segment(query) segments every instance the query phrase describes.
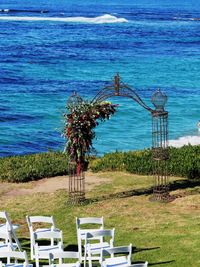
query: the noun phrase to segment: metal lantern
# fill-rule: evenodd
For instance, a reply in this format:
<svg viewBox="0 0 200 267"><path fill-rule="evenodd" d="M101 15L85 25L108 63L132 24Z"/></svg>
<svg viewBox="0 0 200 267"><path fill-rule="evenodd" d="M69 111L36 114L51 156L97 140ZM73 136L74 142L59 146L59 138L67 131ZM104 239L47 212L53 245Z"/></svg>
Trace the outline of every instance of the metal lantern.
<svg viewBox="0 0 200 267"><path fill-rule="evenodd" d="M159 87L158 89L152 96L151 101L155 107L157 111L164 111L164 108L167 101L167 96L162 92L161 91Z"/></svg>

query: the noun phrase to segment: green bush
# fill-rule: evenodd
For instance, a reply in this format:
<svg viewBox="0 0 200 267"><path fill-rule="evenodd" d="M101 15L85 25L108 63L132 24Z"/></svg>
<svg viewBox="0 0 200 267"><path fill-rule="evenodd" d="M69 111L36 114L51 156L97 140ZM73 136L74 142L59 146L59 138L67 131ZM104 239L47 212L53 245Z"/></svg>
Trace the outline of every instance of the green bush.
<svg viewBox="0 0 200 267"><path fill-rule="evenodd" d="M67 174L68 170L68 157L64 154L60 152L47 152L49 153L44 153L28 155L0 158L0 180L4 181L13 182L25 182L33 180L37 180L46 177L52 177L58 175L62 175Z"/></svg>
<svg viewBox="0 0 200 267"><path fill-rule="evenodd" d="M103 171L115 171L113 170L122 171L127 171L131 173L142 174L153 174L153 162L150 148L146 150L140 151L118 152L107 154L100 158L94 160L90 163L90 167L94 172ZM168 169L169 175L173 176L177 176L186 177L190 179L200 179L200 146L193 146L190 145L179 148L175 148L169 147L169 154Z"/></svg>
<svg viewBox="0 0 200 267"><path fill-rule="evenodd" d="M50 152L46 153L0 158L0 180L11 182L24 182L41 179L47 177L51 177L59 175L66 175L68 172L68 159L67 155L60 152ZM153 174L153 163L150 149L140 151L118 152L107 154L102 157L90 161L90 167L94 172L103 171L127 171L131 173L148 175ZM170 176L177 176L186 177L190 179L200 179L200 146L193 146L189 145L181 148L169 148L169 152L170 158L168 162L168 171Z"/></svg>

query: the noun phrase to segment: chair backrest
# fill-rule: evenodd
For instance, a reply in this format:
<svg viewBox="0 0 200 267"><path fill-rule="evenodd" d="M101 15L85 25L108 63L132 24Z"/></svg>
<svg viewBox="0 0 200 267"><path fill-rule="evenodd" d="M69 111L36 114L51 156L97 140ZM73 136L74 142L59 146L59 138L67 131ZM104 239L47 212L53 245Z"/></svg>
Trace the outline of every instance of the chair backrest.
<svg viewBox="0 0 200 267"><path fill-rule="evenodd" d="M104 227L104 222L103 217L86 217L80 218L76 217L76 228L79 229L86 229L84 228L93 224L92 229L103 229ZM100 226L94 228L94 224L95 225ZM91 227L90 228L91 230Z"/></svg>
<svg viewBox="0 0 200 267"><path fill-rule="evenodd" d="M131 264L132 246L132 244L128 245L130 246L122 246L105 249L102 249L101 252L101 266L107 267L111 266L115 267L113 266L130 266ZM106 255L108 255L111 257L107 258L103 257ZM117 253L117 257L116 255Z"/></svg>
<svg viewBox="0 0 200 267"><path fill-rule="evenodd" d="M114 239L114 235L115 229L113 228L114 229L109 230L111 229L107 230L108 229L92 230L88 231L85 235L85 247L86 247L90 244L90 240L99 240L99 242L103 242L105 238L110 238L109 243L110 243L110 247L113 247Z"/></svg>
<svg viewBox="0 0 200 267"><path fill-rule="evenodd" d="M34 231L33 226L34 228L33 224L36 223L38 224L39 223L51 224L51 228L53 229L57 228L55 226L55 224L53 216L26 216L27 221L29 229L30 230Z"/></svg>
<svg viewBox="0 0 200 267"><path fill-rule="evenodd" d="M80 266L80 259L79 254L78 252L70 251L59 251L61 252L50 253L49 256L49 265L53 267L55 266L54 260L59 260L59 266L62 265L64 260L67 259L77 259L76 265L77 267Z"/></svg>
<svg viewBox="0 0 200 267"><path fill-rule="evenodd" d="M63 241L62 231L56 231L48 232L43 231L39 232L33 233L33 240L35 241L41 239L55 239L60 240L61 244Z"/></svg>
<svg viewBox="0 0 200 267"><path fill-rule="evenodd" d="M107 236L113 238L113 242L114 240L114 234L115 228L111 229L105 229L95 230L91 230L87 231L86 236L85 234L87 240L88 239L92 239L90 238L96 239L96 238L98 239L100 237L105 237Z"/></svg>
<svg viewBox="0 0 200 267"><path fill-rule="evenodd" d="M0 251L0 259L5 258L14 259L15 264L17 261L18 260L22 260L24 261L23 265L24 267L28 267L29 265L28 259L26 251L21 252L17 251ZM9 266L13 266L11 265L9 264Z"/></svg>

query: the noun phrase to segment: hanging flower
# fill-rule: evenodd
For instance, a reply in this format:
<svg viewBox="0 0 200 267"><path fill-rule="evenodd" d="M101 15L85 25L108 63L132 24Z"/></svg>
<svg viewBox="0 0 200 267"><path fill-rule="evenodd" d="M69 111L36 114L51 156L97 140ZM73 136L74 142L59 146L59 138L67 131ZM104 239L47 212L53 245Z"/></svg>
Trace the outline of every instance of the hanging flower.
<svg viewBox="0 0 200 267"><path fill-rule="evenodd" d="M68 139L65 151L69 154L71 161L75 161L78 165L77 172L79 171L81 164L84 164L86 154L89 154L93 148L92 143L95 136L94 128L99 124L99 121L104 121L110 118L110 116L116 112L116 105L114 105L109 102L91 103L92 102L81 101L71 106L71 104L67 106L68 110L72 113L64 114L66 122L64 130L64 136Z"/></svg>

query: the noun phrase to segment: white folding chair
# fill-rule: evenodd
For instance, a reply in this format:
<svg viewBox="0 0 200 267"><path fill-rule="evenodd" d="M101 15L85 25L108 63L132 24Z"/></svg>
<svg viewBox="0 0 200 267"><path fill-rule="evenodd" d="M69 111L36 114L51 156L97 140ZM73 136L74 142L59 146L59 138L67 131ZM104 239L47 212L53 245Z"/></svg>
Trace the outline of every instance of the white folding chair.
<svg viewBox="0 0 200 267"><path fill-rule="evenodd" d="M55 233L61 232L60 230L56 228L53 216L26 216L27 221L29 229L30 235L30 240L31 258L33 261L34 257L33 240L33 239L35 232L36 234L41 233L48 233L57 232ZM37 226L42 224L46 226L46 224L50 224L51 225L47 228L45 227L41 228L37 228ZM51 241L51 245L53 245L54 241L52 237Z"/></svg>
<svg viewBox="0 0 200 267"><path fill-rule="evenodd" d="M114 234L115 230L114 228L111 230L104 230L106 229L98 230L94 230L88 231L85 235L85 245L84 250L85 248L84 257L84 267L86 266L86 265L87 259L89 263L89 267L92 267L92 260L99 261L101 260L101 250L104 249L111 248L113 247L114 239ZM110 240L105 240L108 239Z"/></svg>
<svg viewBox="0 0 200 267"><path fill-rule="evenodd" d="M57 231L59 232L54 231L50 232L48 231L46 232L45 231L41 232L33 233L32 242L33 240L33 258L34 258L36 263L36 267L39 267L39 260L42 259L49 259L49 254L51 253L53 254L63 252L63 244L62 231ZM39 242L44 241L45 238L45 241L49 240L49 244L51 245L40 245ZM54 243L52 244L51 240L52 241L53 239Z"/></svg>
<svg viewBox="0 0 200 267"><path fill-rule="evenodd" d="M79 257L79 253L78 252L68 251L61 251L63 252L58 252L50 253L49 256L49 266L52 267L80 267L81 265ZM77 259L79 260L73 263L65 263L66 259L69 260L73 259ZM58 263L55 262L58 261Z"/></svg>
<svg viewBox="0 0 200 267"><path fill-rule="evenodd" d="M32 267L32 264L29 264L27 255L26 251L21 252L17 251L0 251L0 259L6 258L10 260L8 261L7 259L7 263L3 264L1 260L0 262L0 267ZM20 263L17 261L20 260L24 262Z"/></svg>
<svg viewBox="0 0 200 267"><path fill-rule="evenodd" d="M0 219L2 219L6 222L1 223L0 226L0 233L5 233L6 231L10 232L11 239L12 237L16 243L16 244L20 252L21 250L21 245L17 237L16 232L16 231L19 227L20 226L16 224L12 224L8 215L6 211L2 211L1 213L0 211Z"/></svg>
<svg viewBox="0 0 200 267"><path fill-rule="evenodd" d="M84 260L84 257L82 249L82 242L85 242L85 234L89 231L101 229L104 229L104 221L103 217L86 217L80 218L76 217L76 229L77 233L78 251L79 251L81 260Z"/></svg>
<svg viewBox="0 0 200 267"><path fill-rule="evenodd" d="M122 246L105 249L102 249L101 252L101 267L126 267L131 265L132 246L132 244L128 245L130 246ZM104 257L108 255L109 256L108 258Z"/></svg>

